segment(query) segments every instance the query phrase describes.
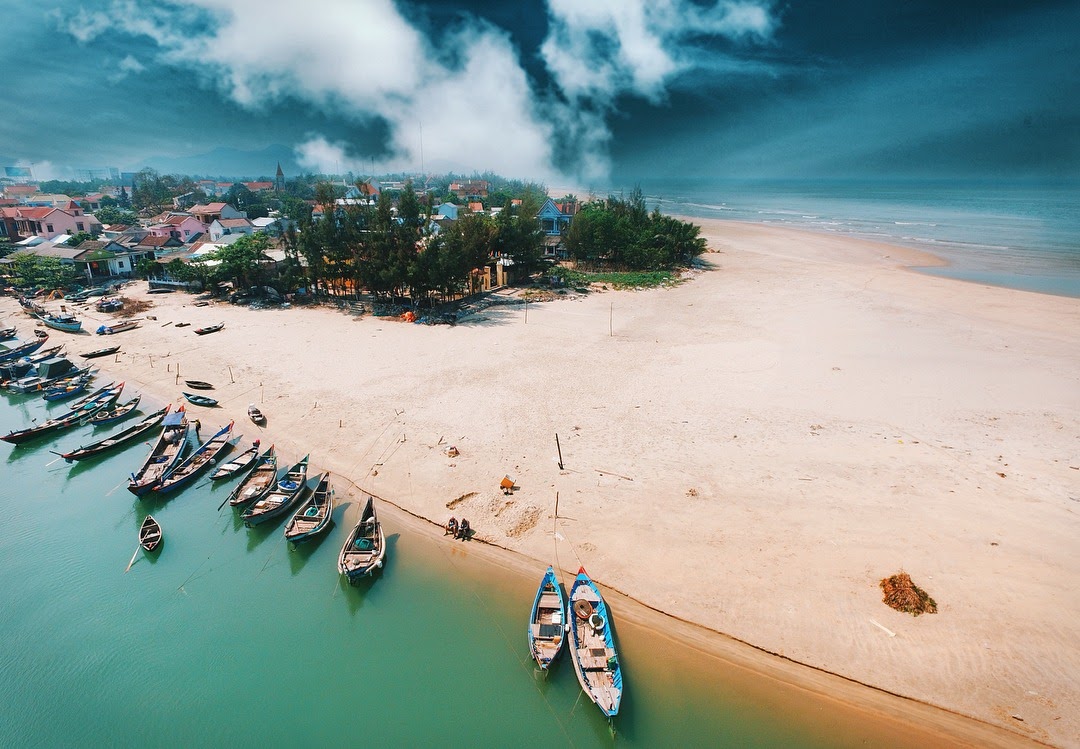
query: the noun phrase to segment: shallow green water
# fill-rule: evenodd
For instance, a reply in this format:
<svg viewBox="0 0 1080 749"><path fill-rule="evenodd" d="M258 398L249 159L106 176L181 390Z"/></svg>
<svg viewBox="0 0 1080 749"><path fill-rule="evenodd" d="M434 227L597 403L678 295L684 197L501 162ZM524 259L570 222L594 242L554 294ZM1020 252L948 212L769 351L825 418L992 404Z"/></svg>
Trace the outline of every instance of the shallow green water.
<svg viewBox="0 0 1080 749"><path fill-rule="evenodd" d="M95 431L88 426L19 448L0 442L0 507L6 520L0 538L0 594L5 608L0 627L0 746L311 746L341 744L371 746L771 746L804 747L895 743L819 703L779 694L768 682L748 689L708 657L686 652L672 641L613 617L622 654L626 691L614 741L605 718L581 693L566 655L547 676L532 668L525 641L526 621L541 568L531 581L477 562L466 545L404 531L387 521L389 559L380 576L355 589L340 581L334 563L356 508L337 508L335 527L317 544L290 552L282 537L282 522L247 530L231 509L217 510L233 483L211 487L205 479L162 503L136 500L124 486L147 450L143 442L83 465L69 466L48 451L75 447L120 426ZM0 428L5 433L46 412L44 401L5 394L0 397ZM165 543L156 557L139 553L128 574L123 571L137 546L137 529L148 508L164 527ZM143 402L143 413L159 406Z"/></svg>

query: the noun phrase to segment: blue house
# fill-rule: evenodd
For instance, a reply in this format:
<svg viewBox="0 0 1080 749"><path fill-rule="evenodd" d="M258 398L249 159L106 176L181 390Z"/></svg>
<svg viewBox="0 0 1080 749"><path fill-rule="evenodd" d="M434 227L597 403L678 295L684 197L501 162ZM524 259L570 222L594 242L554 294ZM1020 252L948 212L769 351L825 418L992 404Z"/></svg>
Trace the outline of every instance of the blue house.
<svg viewBox="0 0 1080 749"><path fill-rule="evenodd" d="M576 201L568 201L564 203L557 203L550 198L548 198L536 216L544 233L549 236L561 236L569 227L573 217L577 213L578 205Z"/></svg>

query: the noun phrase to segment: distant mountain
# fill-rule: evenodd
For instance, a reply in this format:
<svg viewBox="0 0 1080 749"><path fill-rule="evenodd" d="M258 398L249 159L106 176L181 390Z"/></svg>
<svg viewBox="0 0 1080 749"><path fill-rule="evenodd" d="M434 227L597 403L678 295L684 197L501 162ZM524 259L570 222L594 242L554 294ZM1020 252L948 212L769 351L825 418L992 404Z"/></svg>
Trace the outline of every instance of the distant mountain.
<svg viewBox="0 0 1080 749"><path fill-rule="evenodd" d="M250 180L262 177L273 179L279 162L287 179L306 172L297 163L293 149L285 145L275 144L259 150L247 151L225 147L219 147L207 153L180 157L162 155L149 157L123 171L136 171L148 167L162 174L177 174L205 178L227 180Z"/></svg>

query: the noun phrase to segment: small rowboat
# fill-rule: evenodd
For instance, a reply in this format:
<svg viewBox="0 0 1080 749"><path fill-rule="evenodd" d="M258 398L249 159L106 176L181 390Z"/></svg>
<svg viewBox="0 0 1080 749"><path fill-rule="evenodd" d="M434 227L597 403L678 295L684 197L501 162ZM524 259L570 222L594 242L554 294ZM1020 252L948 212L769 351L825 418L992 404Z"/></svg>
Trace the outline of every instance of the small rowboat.
<svg viewBox="0 0 1080 749"><path fill-rule="evenodd" d="M266 418L259 408L253 403L248 405L248 415L252 422L260 426L265 424Z"/></svg>
<svg viewBox="0 0 1080 749"><path fill-rule="evenodd" d="M15 337L16 333L16 327L10 327L8 328L0 329L0 340L5 340L10 339Z"/></svg>
<svg viewBox="0 0 1080 749"><path fill-rule="evenodd" d="M228 503L234 507L247 504L257 499L270 490L277 478L277 457L272 444L257 460L242 480L233 490L227 499Z"/></svg>
<svg viewBox="0 0 1080 749"><path fill-rule="evenodd" d="M100 426L117 422L125 419L133 414L141 401L141 394L121 405L100 411L89 419L89 423L95 426Z"/></svg>
<svg viewBox="0 0 1080 749"><path fill-rule="evenodd" d="M249 469L255 462L259 455L259 448L260 444L259 440L254 440L252 446L229 461L218 467L210 476L211 481L216 481L228 478L242 471Z"/></svg>
<svg viewBox="0 0 1080 749"><path fill-rule="evenodd" d="M106 325L99 326L95 332L99 335L108 335L115 334L129 330L134 329L139 327L139 323L135 321L129 320L106 326Z"/></svg>
<svg viewBox="0 0 1080 749"><path fill-rule="evenodd" d="M195 329L195 333L199 335L203 335L219 331L224 328L224 322L223 322L216 325L208 326Z"/></svg>
<svg viewBox="0 0 1080 749"><path fill-rule="evenodd" d="M183 395L191 404L206 407L215 407L218 405L218 401L212 398L186 392L182 392Z"/></svg>
<svg viewBox="0 0 1080 749"><path fill-rule="evenodd" d="M326 473L317 479L317 487L307 500L300 507L287 524L284 533L286 540L296 544L313 537L324 531L329 527L333 509L333 491L329 483L330 474Z"/></svg>
<svg viewBox="0 0 1080 749"><path fill-rule="evenodd" d="M623 689L622 674L609 621L608 609L599 590L581 566L570 593L570 619L568 623L569 645L575 671L583 690L610 720L618 713Z"/></svg>
<svg viewBox="0 0 1080 749"><path fill-rule="evenodd" d="M352 583L382 567L384 563L386 547L384 533L375 511L372 497L368 496L367 501L356 525L346 540L339 555L338 566L339 572Z"/></svg>
<svg viewBox="0 0 1080 749"><path fill-rule="evenodd" d="M139 542L141 547L148 552L152 552L158 548L162 540L162 534L161 527L153 517L148 514L145 518L140 528L139 535Z"/></svg>
<svg viewBox="0 0 1080 749"><path fill-rule="evenodd" d="M286 513L306 489L306 482L309 456L306 456L289 470L285 477L278 482L275 488L265 494L247 508L242 517L246 525L252 526L280 516Z"/></svg>
<svg viewBox="0 0 1080 749"><path fill-rule="evenodd" d="M528 636L530 651L540 668L546 670L563 649L566 607L564 597L553 568L549 566L539 586L531 612Z"/></svg>
<svg viewBox="0 0 1080 749"><path fill-rule="evenodd" d="M90 352L84 353L79 356L86 359L95 358L111 355L118 352L121 346L113 346L95 350Z"/></svg>
<svg viewBox="0 0 1080 749"><path fill-rule="evenodd" d="M190 388L198 390L209 390L214 389L214 386L210 383L198 380L185 380L185 384Z"/></svg>

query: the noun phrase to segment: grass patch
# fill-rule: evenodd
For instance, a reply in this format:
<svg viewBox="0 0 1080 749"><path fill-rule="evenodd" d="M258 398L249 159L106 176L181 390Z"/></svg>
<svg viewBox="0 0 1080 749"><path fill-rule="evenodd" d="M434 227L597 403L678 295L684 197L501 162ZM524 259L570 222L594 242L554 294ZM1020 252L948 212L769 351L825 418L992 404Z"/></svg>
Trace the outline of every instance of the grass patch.
<svg viewBox="0 0 1080 749"><path fill-rule="evenodd" d="M591 273L585 274L588 282L606 284L616 289L637 288L650 288L671 285L677 281L677 276L671 271L636 271Z"/></svg>

